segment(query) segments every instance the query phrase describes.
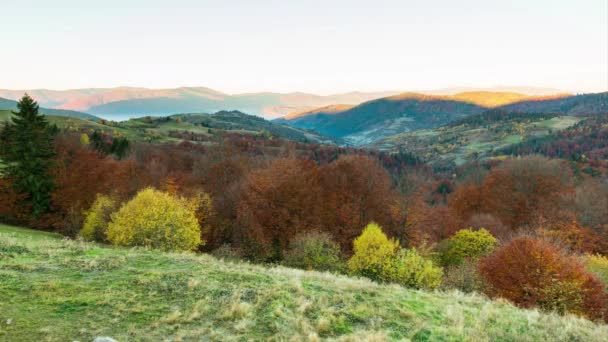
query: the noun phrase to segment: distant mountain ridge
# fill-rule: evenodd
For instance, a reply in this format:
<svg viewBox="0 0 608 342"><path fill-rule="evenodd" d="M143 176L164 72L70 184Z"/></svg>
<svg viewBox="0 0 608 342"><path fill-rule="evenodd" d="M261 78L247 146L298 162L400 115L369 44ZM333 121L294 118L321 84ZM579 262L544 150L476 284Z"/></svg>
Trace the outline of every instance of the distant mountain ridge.
<svg viewBox="0 0 608 342"><path fill-rule="evenodd" d="M40 107L40 112L44 114L52 115L56 115L70 117L75 117L87 119L98 119L96 116L86 113L68 110L55 109L49 108ZM0 98L0 110L5 111L12 111L17 109L17 101L7 99L3 98Z"/></svg>
<svg viewBox="0 0 608 342"><path fill-rule="evenodd" d="M322 134L341 138L354 145L364 145L394 135L422 129L432 129L461 118L482 113L491 108L501 109L512 112L551 113L567 115L598 114L608 112L608 93L577 95L562 94L535 96L509 92L493 92L481 91L460 93L452 95L427 95L416 93L406 93L369 101L353 107L340 110L333 107L319 108L311 111L291 114L275 121L297 127L315 130Z"/></svg>
<svg viewBox="0 0 608 342"><path fill-rule="evenodd" d="M18 100L26 92L39 101L42 106L68 110L82 111L100 116L109 119L125 119L148 115L158 116L189 112L212 112L224 110L237 110L268 118L275 118L296 111L304 111L319 107L342 103L354 105L374 99L397 94L397 91L366 92L352 92L329 95L318 95L298 92L290 93L279 93L267 92L236 94L232 95L204 87L186 87L167 89L155 89L132 87L120 87L116 88L95 88L68 90L48 90L44 89L24 90L0 90L0 97Z"/></svg>

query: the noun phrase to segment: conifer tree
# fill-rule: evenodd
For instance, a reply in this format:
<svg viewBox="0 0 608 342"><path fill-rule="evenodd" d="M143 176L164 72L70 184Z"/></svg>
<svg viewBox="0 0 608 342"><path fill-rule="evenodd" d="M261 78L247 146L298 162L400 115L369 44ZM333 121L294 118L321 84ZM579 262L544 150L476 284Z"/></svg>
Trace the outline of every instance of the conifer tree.
<svg viewBox="0 0 608 342"><path fill-rule="evenodd" d="M45 117L39 113L39 105L26 93L17 105L18 111L13 113L12 120L6 122L0 133L0 159L7 165L3 172L11 181L16 193L24 195L24 199L20 204L31 208L32 215L36 217L49 210L51 203L51 192L53 188L53 181L49 173L54 153L53 140L57 130L55 126L50 126Z"/></svg>

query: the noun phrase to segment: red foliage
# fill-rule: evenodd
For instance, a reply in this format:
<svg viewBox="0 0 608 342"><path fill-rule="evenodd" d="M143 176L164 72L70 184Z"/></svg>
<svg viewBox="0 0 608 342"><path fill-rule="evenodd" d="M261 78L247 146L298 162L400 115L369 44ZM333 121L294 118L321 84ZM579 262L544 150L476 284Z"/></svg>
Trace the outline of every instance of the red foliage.
<svg viewBox="0 0 608 342"><path fill-rule="evenodd" d="M320 230L330 233L348 254L352 246L352 240L359 235L366 224L374 220L382 225L390 235L397 237L402 223L402 216L397 196L392 189L389 175L372 159L366 157L353 155L343 157L333 163L320 167L310 161L294 159L280 159L273 162L266 168L253 171L247 178L238 210L237 226L235 230L241 243L254 243L260 255L277 257L276 250L285 248L292 237L299 233L314 230Z"/></svg>
<svg viewBox="0 0 608 342"><path fill-rule="evenodd" d="M139 189L146 185L145 179L132 161L119 161L109 157L105 157L96 152L81 145L76 139L62 138L56 140L56 152L55 163L52 172L55 182L55 189L52 194L53 214L45 219L52 220L45 223L41 222L38 224L55 227L57 231L71 235L75 234L80 229L83 219L83 211L89 208L99 193L111 193L119 198L125 198L131 196Z"/></svg>
<svg viewBox="0 0 608 342"><path fill-rule="evenodd" d="M457 218L449 207L444 205L432 206L419 198L414 198L412 204L408 207L406 231L408 242L411 246L418 246L423 243L437 243L451 236L460 229L464 228L462 222Z"/></svg>
<svg viewBox="0 0 608 342"><path fill-rule="evenodd" d="M508 244L500 248L491 255L482 260L479 265L480 273L489 285L488 294L492 296L499 296L507 299L522 307L528 308L536 306L549 310L565 311L580 314L592 319L606 319L608 299L604 291L604 286L597 277L587 272L577 260L561 253L553 246L532 238L522 237L513 240Z"/></svg>

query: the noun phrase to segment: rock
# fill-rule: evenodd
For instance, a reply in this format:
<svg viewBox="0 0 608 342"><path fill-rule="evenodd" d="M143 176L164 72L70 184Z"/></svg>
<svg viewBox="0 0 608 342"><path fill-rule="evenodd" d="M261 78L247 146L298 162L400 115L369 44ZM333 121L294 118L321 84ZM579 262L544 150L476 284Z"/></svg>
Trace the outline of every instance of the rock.
<svg viewBox="0 0 608 342"><path fill-rule="evenodd" d="M114 339L110 337L104 336L99 336L101 337L97 337L92 341L95 342L119 342Z"/></svg>

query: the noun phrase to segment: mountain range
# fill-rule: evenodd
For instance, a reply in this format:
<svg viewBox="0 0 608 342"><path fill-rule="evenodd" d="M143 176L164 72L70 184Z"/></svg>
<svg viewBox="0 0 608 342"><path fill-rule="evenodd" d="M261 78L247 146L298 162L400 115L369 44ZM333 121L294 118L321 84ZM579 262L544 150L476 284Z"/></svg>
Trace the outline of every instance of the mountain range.
<svg viewBox="0 0 608 342"><path fill-rule="evenodd" d="M0 97L16 100L27 93L38 101L42 106L65 110L82 111L108 119L115 120L123 120L136 117L147 116L162 116L180 113L203 112L214 112L224 110L236 110L268 118L275 118L294 111L303 111L338 103L357 104L374 99L389 96L398 93L394 91L372 92L353 92L323 96L299 92L289 93L278 93L266 92L239 94L231 95L208 88L202 87L185 87L169 89L156 89L129 87L120 87L116 88L95 88L68 90L47 90L43 89L25 90L0 90Z"/></svg>
<svg viewBox="0 0 608 342"><path fill-rule="evenodd" d="M76 111L57 109L40 107L40 112L44 114L53 115L82 118L87 119L98 119L93 115ZM18 109L17 108L17 103L16 101L3 98L0 98L0 111L6 112Z"/></svg>
<svg viewBox="0 0 608 342"><path fill-rule="evenodd" d="M406 93L369 101L356 106L329 106L305 112L296 112L274 121L297 127L314 130L324 135L340 138L353 145L366 145L393 135L424 129L432 129L468 116L480 114L492 108L511 112L534 113L552 113L564 115L579 115L608 113L608 92L593 94L574 95L562 94L535 96L510 92L484 92L467 92L450 95L426 95L415 93Z"/></svg>
<svg viewBox="0 0 608 342"><path fill-rule="evenodd" d="M163 116L180 113L203 112L209 113L224 110L236 110L270 119L284 116L291 113L306 112L316 108L340 104L354 106L372 100L399 94L403 91L353 92L329 95L319 95L301 92L283 93L267 92L231 94L204 87L187 87L160 89L154 89L138 87L118 87L114 88L89 88L65 90L32 89L16 90L0 89L0 97L12 100L19 100L25 92L36 99L42 107L90 113L106 119L121 120L144 116ZM417 93L429 95L453 95L457 93L485 91L537 95L557 94L559 90L547 88L521 87L469 88L462 87L417 91Z"/></svg>

